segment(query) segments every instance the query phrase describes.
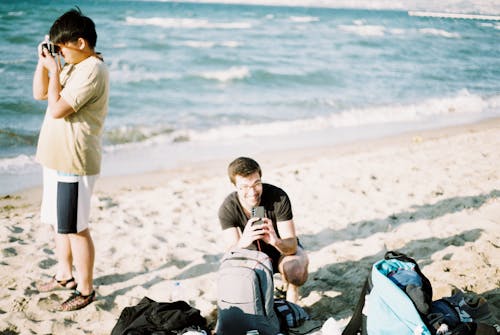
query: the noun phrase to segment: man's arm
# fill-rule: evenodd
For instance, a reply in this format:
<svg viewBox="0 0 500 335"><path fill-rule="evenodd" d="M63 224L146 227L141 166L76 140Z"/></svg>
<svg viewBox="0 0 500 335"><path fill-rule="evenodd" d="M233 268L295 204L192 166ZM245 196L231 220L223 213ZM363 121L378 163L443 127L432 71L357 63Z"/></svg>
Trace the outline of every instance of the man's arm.
<svg viewBox="0 0 500 335"><path fill-rule="evenodd" d="M286 255L292 255L296 253L298 245L295 230L293 219L290 220L277 222L277 227L279 232L280 238L276 233L272 224L271 220L265 219L266 224L266 228L268 232L264 241L269 244L273 245L281 254Z"/></svg>
<svg viewBox="0 0 500 335"><path fill-rule="evenodd" d="M243 232L237 227L231 227L223 230L224 239L228 250L235 248L246 248L251 245L254 241L265 238L264 237L265 232L261 225L253 225L254 222L259 220L259 218L251 218L247 223Z"/></svg>
<svg viewBox="0 0 500 335"><path fill-rule="evenodd" d="M240 239L240 229L236 227L232 227L224 230L223 231L223 235L227 250L230 250L236 247Z"/></svg>
<svg viewBox="0 0 500 335"><path fill-rule="evenodd" d="M275 247L284 255L292 255L296 253L298 245L293 218L292 220L277 222L277 227L281 238L278 241Z"/></svg>

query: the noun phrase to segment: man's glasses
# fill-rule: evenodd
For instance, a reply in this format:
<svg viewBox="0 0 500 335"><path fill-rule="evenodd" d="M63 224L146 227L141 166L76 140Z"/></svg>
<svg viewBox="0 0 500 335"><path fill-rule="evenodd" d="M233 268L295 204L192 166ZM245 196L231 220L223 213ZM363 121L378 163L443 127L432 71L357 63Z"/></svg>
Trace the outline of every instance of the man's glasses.
<svg viewBox="0 0 500 335"><path fill-rule="evenodd" d="M256 190L262 187L262 182L259 180L260 181L256 181L254 184L250 185L238 185L236 186L240 191L247 192L251 189L254 190Z"/></svg>

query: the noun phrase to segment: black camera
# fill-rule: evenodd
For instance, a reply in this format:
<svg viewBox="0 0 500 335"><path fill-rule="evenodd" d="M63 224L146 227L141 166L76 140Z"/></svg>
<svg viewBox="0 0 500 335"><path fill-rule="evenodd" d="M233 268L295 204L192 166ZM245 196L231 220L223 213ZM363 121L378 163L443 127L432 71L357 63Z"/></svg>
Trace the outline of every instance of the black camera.
<svg viewBox="0 0 500 335"><path fill-rule="evenodd" d="M60 50L59 46L56 45L49 41L47 42L42 44L42 49L47 49L52 56L57 56L55 55L59 54Z"/></svg>

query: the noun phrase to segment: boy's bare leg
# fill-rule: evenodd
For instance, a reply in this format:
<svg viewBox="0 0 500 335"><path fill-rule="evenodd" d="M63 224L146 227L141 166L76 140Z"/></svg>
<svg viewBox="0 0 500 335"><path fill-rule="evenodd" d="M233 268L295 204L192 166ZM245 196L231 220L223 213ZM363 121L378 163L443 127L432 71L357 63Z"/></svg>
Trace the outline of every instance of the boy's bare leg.
<svg viewBox="0 0 500 335"><path fill-rule="evenodd" d="M79 233L71 235L71 247L75 263L75 267L77 272L78 278L77 282L78 284L78 290L84 295L89 295L93 290L93 272L95 252L93 241L90 234L89 229L86 229Z"/></svg>
<svg viewBox="0 0 500 335"><path fill-rule="evenodd" d="M63 234L55 233L56 254L58 262L57 271L55 277L58 280L66 280L72 278L72 264L73 260L71 246L69 237L67 234Z"/></svg>

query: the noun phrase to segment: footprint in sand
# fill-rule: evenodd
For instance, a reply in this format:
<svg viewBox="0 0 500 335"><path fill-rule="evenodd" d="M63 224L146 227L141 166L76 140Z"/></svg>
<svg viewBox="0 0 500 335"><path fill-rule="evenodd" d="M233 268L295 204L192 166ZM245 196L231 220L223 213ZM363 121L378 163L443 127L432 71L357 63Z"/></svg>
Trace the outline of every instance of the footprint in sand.
<svg viewBox="0 0 500 335"><path fill-rule="evenodd" d="M62 302L62 300L58 295L54 294L50 294L48 297L40 298L37 303L37 305L40 309L49 311L53 312L58 310L59 307Z"/></svg>
<svg viewBox="0 0 500 335"><path fill-rule="evenodd" d="M16 312L20 312L24 311L29 300L24 297L19 297L14 300L11 306L11 311Z"/></svg>

